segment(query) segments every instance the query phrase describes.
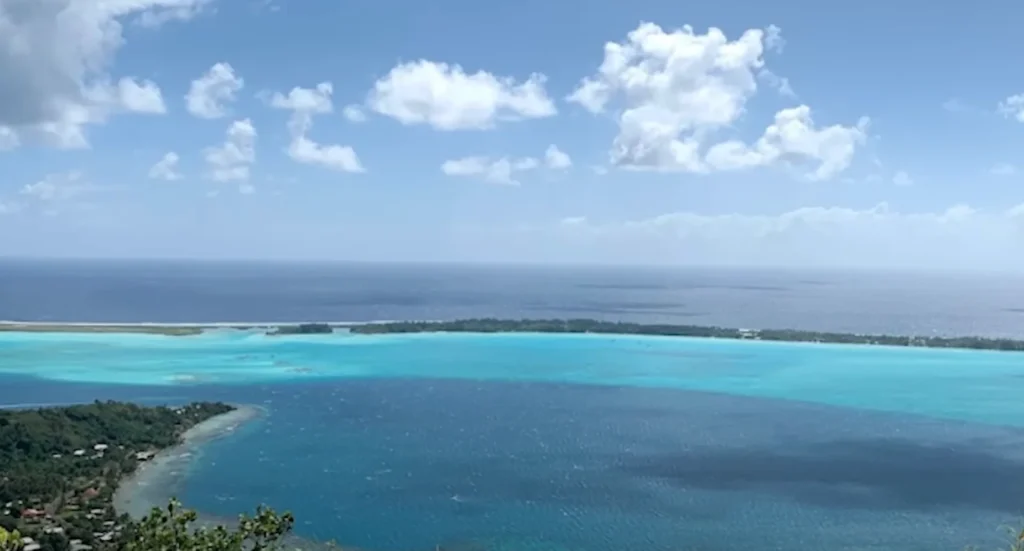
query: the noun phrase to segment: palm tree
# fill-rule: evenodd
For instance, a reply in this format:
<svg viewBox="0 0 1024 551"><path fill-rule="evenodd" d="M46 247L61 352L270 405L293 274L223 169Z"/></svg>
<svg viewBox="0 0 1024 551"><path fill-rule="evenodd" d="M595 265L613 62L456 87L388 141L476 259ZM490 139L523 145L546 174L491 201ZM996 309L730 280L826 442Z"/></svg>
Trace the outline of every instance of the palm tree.
<svg viewBox="0 0 1024 551"><path fill-rule="evenodd" d="M22 539L20 533L16 530L9 532L0 526L0 551L18 551L22 546Z"/></svg>

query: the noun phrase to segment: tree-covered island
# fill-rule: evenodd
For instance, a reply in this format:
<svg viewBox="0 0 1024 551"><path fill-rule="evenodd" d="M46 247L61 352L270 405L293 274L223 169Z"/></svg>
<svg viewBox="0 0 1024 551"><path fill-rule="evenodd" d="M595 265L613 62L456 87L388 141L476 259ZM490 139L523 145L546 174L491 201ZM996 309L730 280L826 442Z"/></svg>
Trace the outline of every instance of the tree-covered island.
<svg viewBox="0 0 1024 551"><path fill-rule="evenodd" d="M178 444L186 430L202 422L236 409L228 404L201 402L179 407L148 407L116 402L96 402L92 404L28 410L0 410L0 528L8 533L19 532L20 551L80 551L121 548L135 533L135 525L126 516L116 514L112 504L113 493L119 481L161 450Z"/></svg>
<svg viewBox="0 0 1024 551"><path fill-rule="evenodd" d="M963 337L874 335L782 329L746 329L691 325L647 324L602 321L589 319L541 320L468 319L452 321L439 321L374 323L350 326L350 332L360 334L447 332L498 333L507 332L554 333L581 333L643 335L776 341L879 345L913 347L970 349L1012 351L1024 351L1024 340Z"/></svg>
<svg viewBox="0 0 1024 551"><path fill-rule="evenodd" d="M581 319L523 319L519 320L488 318L446 321L413 321L354 323L333 323L316 322L259 326L211 324L207 325L147 325L25 324L0 322L0 331L105 333L136 332L185 337L196 335L208 330L259 330L270 336L312 335L337 333L372 334L444 332L483 333L517 332L526 333L583 333L662 336L844 344L880 345L910 347L1011 351L1024 351L1024 339L961 336L881 335L814 331L795 329L750 329L695 325L649 324Z"/></svg>
<svg viewBox="0 0 1024 551"><path fill-rule="evenodd" d="M294 325L282 325L267 331L267 335L292 335L315 334L326 334L333 333L334 329L330 324L324 323L302 323Z"/></svg>

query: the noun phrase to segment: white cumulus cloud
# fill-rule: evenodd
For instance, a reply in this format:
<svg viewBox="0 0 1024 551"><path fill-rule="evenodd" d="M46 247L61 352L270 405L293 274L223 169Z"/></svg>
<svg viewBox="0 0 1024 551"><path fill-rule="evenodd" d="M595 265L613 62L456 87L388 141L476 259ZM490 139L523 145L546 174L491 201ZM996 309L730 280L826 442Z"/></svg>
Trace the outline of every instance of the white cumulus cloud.
<svg viewBox="0 0 1024 551"><path fill-rule="evenodd" d="M367 119L365 112L358 105L349 105L344 107L342 111L343 116L350 122L357 123L365 122Z"/></svg>
<svg viewBox="0 0 1024 551"><path fill-rule="evenodd" d="M207 148L204 152L204 158L208 165L209 170L208 177L219 182L248 180L250 175L250 167L255 161L255 144L257 133L249 118L235 121L228 128L225 142L219 146Z"/></svg>
<svg viewBox="0 0 1024 551"><path fill-rule="evenodd" d="M500 121L541 118L556 115L557 109L544 88L546 77L535 73L521 83L510 77L500 77L484 71L468 73L458 65L419 60L398 65L376 83L368 98L367 104L373 111L393 118L404 124L426 124L440 130L463 130L492 128Z"/></svg>
<svg viewBox="0 0 1024 551"><path fill-rule="evenodd" d="M828 179L843 171L850 165L857 146L865 141L868 122L865 118L855 127L845 127L838 125L818 129L811 117L810 108L805 105L780 111L775 116L775 122L767 128L761 138L752 146L736 141L727 141L714 145L707 151L706 160L708 168L720 170L732 170L769 165L781 160L792 159L799 161L808 161L818 164L809 175L813 179L823 180Z"/></svg>
<svg viewBox="0 0 1024 551"><path fill-rule="evenodd" d="M161 113L165 111L159 89L154 83L129 77L112 78L108 71L119 49L125 42L123 23L126 19L150 17L164 12L197 6L206 0L1 0L0 5L0 126L7 148L30 140L62 147L84 147L88 145L85 126L104 122L113 114L134 112Z"/></svg>
<svg viewBox="0 0 1024 551"><path fill-rule="evenodd" d="M770 24L765 29L765 48L781 53L785 45L785 41L781 34L781 28L774 24Z"/></svg>
<svg viewBox="0 0 1024 551"><path fill-rule="evenodd" d="M603 113L614 100L622 103L618 121L619 131L609 152L611 164L627 168L667 171L707 172L713 170L734 170L794 160L817 163L808 176L818 179L829 178L848 167L855 148L863 142L867 119L862 119L854 127L834 126L818 129L810 118L810 107L802 106L781 110L754 146L734 140L722 142L703 153L714 134L733 125L745 112L747 101L757 93L757 77L768 78L784 93L792 93L787 82L765 70L764 50L782 50L781 31L776 27L746 30L737 40L730 40L715 27L700 35L688 26L668 33L655 24L641 23L622 43L610 42L604 46L604 60L595 74L585 78L567 99L594 113Z"/></svg>
<svg viewBox="0 0 1024 551"><path fill-rule="evenodd" d="M1011 117L1021 122L1024 122L1024 94L1017 94L1007 98L998 104L998 111L1007 117Z"/></svg>
<svg viewBox="0 0 1024 551"><path fill-rule="evenodd" d="M552 144L547 149L545 152L545 165L549 168L559 170L568 168L572 166L572 162L569 155L560 150L556 145Z"/></svg>
<svg viewBox="0 0 1024 551"><path fill-rule="evenodd" d="M177 170L177 166L180 159L176 152L168 152L156 163L150 169L147 176L152 179L159 179L169 181L179 180L181 176Z"/></svg>
<svg viewBox="0 0 1024 551"><path fill-rule="evenodd" d="M288 126L292 138L286 153L296 162L319 165L329 169L343 172L360 173L365 171L352 147L332 144L326 145L320 144L307 137L313 125L313 116L332 113L334 108L332 99L333 87L330 82L322 82L314 88L295 87L286 94L277 92L270 97L269 102L272 107L293 111Z"/></svg>
<svg viewBox="0 0 1024 551"><path fill-rule="evenodd" d="M536 169L539 164L537 160L533 158L510 159L505 157L497 159L493 159L483 156L472 156L459 159L446 161L441 165L441 170L445 175L463 177L477 177L489 183L518 186L520 182L513 177L515 172L519 172Z"/></svg>
<svg viewBox="0 0 1024 551"><path fill-rule="evenodd" d="M365 172L354 150L350 146L330 145L321 145L301 135L291 141L288 150L289 156L299 163L316 164L336 171L356 173Z"/></svg>
<svg viewBox="0 0 1024 551"><path fill-rule="evenodd" d="M71 172L51 174L36 182L24 185L20 191L21 195L34 201L44 203L63 202L90 193L104 190L104 187L95 185L85 180L83 174L79 171L69 171Z"/></svg>
<svg viewBox="0 0 1024 551"><path fill-rule="evenodd" d="M776 90L782 96L790 98L796 98L796 94L792 88L789 79L784 77L780 77L768 69L762 68L758 73L758 77L768 85Z"/></svg>
<svg viewBox="0 0 1024 551"><path fill-rule="evenodd" d="M226 105L236 100L237 94L244 86L244 80L236 75L233 68L230 64L221 62L214 65L204 74L191 82L190 88L185 97L187 109L194 116L206 119L214 119L223 117L228 114Z"/></svg>
<svg viewBox="0 0 1024 551"><path fill-rule="evenodd" d="M138 24L144 27L155 28L159 27L169 22L178 21L186 21L198 16L211 4L213 0L180 0L176 2L169 2L164 6L158 9L153 9L147 10L141 13L136 20Z"/></svg>
<svg viewBox="0 0 1024 551"><path fill-rule="evenodd" d="M127 111L140 113L163 114L167 112L161 91L157 85L151 81L139 81L129 78L122 78L118 83L116 91L117 95L115 102L123 107Z"/></svg>
<svg viewBox="0 0 1024 551"><path fill-rule="evenodd" d="M311 89L296 87L292 88L286 95L276 91L271 97L270 104L275 108L291 110L296 113L307 114L323 114L332 112L333 108L332 96L333 92L333 85L329 82L323 82Z"/></svg>
<svg viewBox="0 0 1024 551"><path fill-rule="evenodd" d="M441 170L445 175L463 177L475 177L489 183L520 186L520 181L516 178L516 174L536 170L542 167L551 170L566 170L572 166L571 158L552 143L545 151L543 158L529 157L511 158L506 156L498 158L483 156L471 156L446 161L441 165Z"/></svg>

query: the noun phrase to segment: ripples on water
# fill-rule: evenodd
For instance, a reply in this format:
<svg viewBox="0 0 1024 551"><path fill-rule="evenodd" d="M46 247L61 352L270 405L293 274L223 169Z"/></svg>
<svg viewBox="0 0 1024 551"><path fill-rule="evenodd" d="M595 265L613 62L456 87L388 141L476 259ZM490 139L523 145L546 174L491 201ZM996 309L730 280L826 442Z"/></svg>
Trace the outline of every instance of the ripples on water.
<svg viewBox="0 0 1024 551"><path fill-rule="evenodd" d="M299 534L374 550L555 550L959 550L969 543L992 549L1003 543L1001 526L1018 521L1024 508L1024 403L1020 399L1024 356L991 353L600 337L393 337L324 341L320 338L265 339L256 335L224 333L183 340L148 336L0 335L0 399L23 404L54 404L108 398L158 403L210 398L267 405L270 416L194 453L191 477L157 483L141 498L161 501L172 490L212 516L231 517L262 502L297 513ZM131 322L154 321L438 319L468 317L587 317L635 321L886 333L969 334L1021 337L1024 319L1018 280L996 276L923 276L919 274L718 270L651 270L422 266L47 262L0 263L0 319Z"/></svg>
<svg viewBox="0 0 1024 551"><path fill-rule="evenodd" d="M602 267L550 267L372 264L294 264L70 260L56 261L0 260L0 318L30 321L179 322L437 319L477 317L532 318L594 318L651 323L669 323L878 333L1013 336L1024 335L1024 304L1017 277L1001 275L936 274L853 270L801 270Z"/></svg>
<svg viewBox="0 0 1024 551"><path fill-rule="evenodd" d="M1018 520L1024 491L1024 428L1024 408L1016 387L1024 370L1016 354L614 337L552 336L464 336L267 338L225 335L190 338L94 336L67 343L58 336L0 337L0 364L5 390L22 402L71 402L103 397L161 402L208 398L265 405L271 414L196 452L190 476L148 487L145 498L160 501L170 489L206 513L229 518L262 502L296 513L298 534L376 550L479 549L651 550L828 549L960 549L971 543L996 547L1002 540L1001 527ZM165 374L187 363L220 384L168 384ZM278 371L294 365L313 366L312 372Z"/></svg>
<svg viewBox="0 0 1024 551"><path fill-rule="evenodd" d="M881 413L867 413L804 403L671 390L528 383L419 380L356 381L339 384L296 385L275 391L269 399L276 415L244 438L210 450L208 459L217 465L199 470L188 483L186 496L209 510L220 510L210 495L231 494L237 503L276 502L297 512L307 534L376 549L427 549L431 543L476 542L491 548L624 549L962 549L967 543L997 543L1001 527L1017 518L1024 493L1024 431Z"/></svg>

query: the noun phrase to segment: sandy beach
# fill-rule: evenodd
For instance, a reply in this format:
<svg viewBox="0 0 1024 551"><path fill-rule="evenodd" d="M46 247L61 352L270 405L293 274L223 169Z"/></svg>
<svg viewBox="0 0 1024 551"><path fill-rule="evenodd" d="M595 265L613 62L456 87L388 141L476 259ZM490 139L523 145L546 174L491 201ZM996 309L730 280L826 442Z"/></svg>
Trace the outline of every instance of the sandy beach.
<svg viewBox="0 0 1024 551"><path fill-rule="evenodd" d="M212 418L191 428L183 434L181 444L164 450L142 465L129 477L120 483L112 500L116 512L129 514L133 518L138 519L148 514L153 507L165 507L170 498L175 497L195 456L201 452L201 446L213 440L230 435L243 424L262 418L267 412L261 407L249 405L238 405L235 410ZM290 534L283 542L288 548L307 551L336 551L340 548L328 543L311 540ZM196 525L210 527L218 525L234 526L238 518L222 518L197 510L198 516ZM246 513L252 514L257 504L253 505ZM184 508L189 508L188 503L184 503Z"/></svg>
<svg viewBox="0 0 1024 551"><path fill-rule="evenodd" d="M241 330L269 330L282 327L290 327L307 324L320 323L336 328L347 328L362 325L394 323L388 320L350 321L336 321L272 322L268 321L187 323L151 322L118 323L98 322L45 322L0 320L0 332L53 333L105 333L144 334L174 336L189 336L200 335L206 331L230 329Z"/></svg>
<svg viewBox="0 0 1024 551"><path fill-rule="evenodd" d="M209 419L191 428L183 434L181 443L174 447L163 450L150 460L140 465L134 473L119 484L113 499L113 504L118 513L126 513L135 518L140 518L149 512L151 508L164 506L170 498L175 496L195 456L200 453L202 445L213 440L230 435L240 426L264 416L266 412L260 407L248 405L238 405L235 410Z"/></svg>

